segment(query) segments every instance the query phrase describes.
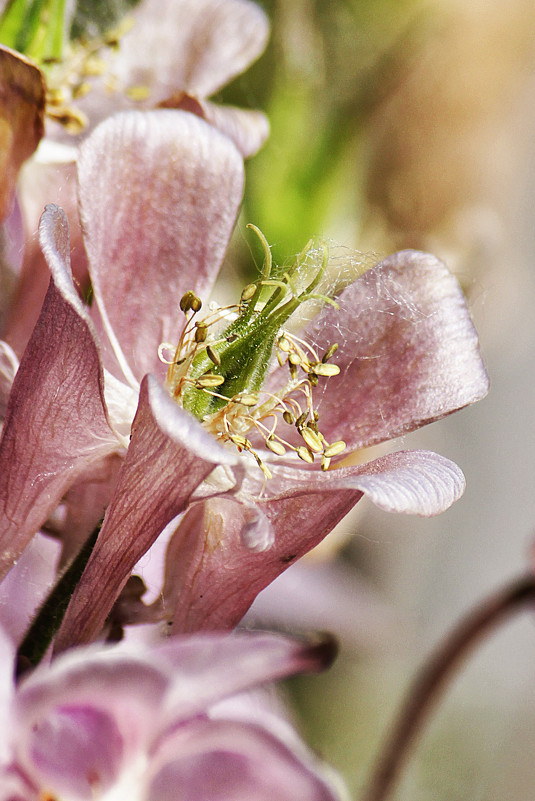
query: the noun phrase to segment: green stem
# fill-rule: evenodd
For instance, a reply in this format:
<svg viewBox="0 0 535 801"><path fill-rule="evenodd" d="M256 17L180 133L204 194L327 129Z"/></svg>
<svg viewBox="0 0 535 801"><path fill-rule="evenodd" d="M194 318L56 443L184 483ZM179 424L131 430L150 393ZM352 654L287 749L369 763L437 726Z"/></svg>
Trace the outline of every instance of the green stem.
<svg viewBox="0 0 535 801"><path fill-rule="evenodd" d="M102 520L88 538L70 564L63 573L39 609L17 652L16 665L16 674L17 678L30 669L37 666L43 657L61 625L69 603L74 591L80 580L98 537L102 523Z"/></svg>

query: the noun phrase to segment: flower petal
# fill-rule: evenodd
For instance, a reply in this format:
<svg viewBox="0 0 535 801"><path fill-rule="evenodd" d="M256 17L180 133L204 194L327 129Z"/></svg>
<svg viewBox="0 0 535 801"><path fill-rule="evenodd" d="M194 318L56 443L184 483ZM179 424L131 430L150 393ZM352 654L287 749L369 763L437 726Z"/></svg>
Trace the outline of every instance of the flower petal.
<svg viewBox="0 0 535 801"><path fill-rule="evenodd" d="M153 774L148 791L144 796L145 801L187 801L191 799L209 799L213 801L243 801L253 798L257 801L296 801L335 801L342 797L321 775L318 765L302 746L298 748L282 739L277 731L272 731L263 723L251 723L228 719L204 719L200 718L178 729L163 742L154 758L151 766Z"/></svg>
<svg viewBox="0 0 535 801"><path fill-rule="evenodd" d="M56 649L61 650L75 643L88 642L99 633L113 604L135 565L170 521L184 509L192 493L216 464L233 464L237 459L236 454L222 449L191 415L179 408L152 376L146 376L141 385L139 407L132 428L131 443L97 542L82 578L74 594L56 642Z"/></svg>
<svg viewBox="0 0 535 801"><path fill-rule="evenodd" d="M146 0L134 14L135 23L131 31L122 38L120 51L114 65L114 72L123 84L130 86L145 86L151 89L150 99L153 103L168 97L178 89L183 89L203 99L214 93L247 68L264 51L269 32L267 17L257 4L242 0Z"/></svg>
<svg viewBox="0 0 535 801"><path fill-rule="evenodd" d="M53 153L50 161L50 142L45 138L32 159L22 167L18 184L18 192L24 218L26 233L26 242L23 248L23 263L13 300L10 306L4 337L19 356L23 353L39 315L47 290L50 279L50 271L37 239L34 235L45 205L54 203L62 207L68 217L70 236L70 256L75 285L83 292L88 285L87 264L79 222L75 162L71 161L56 161Z"/></svg>
<svg viewBox="0 0 535 801"><path fill-rule="evenodd" d="M359 466L342 468L324 473L304 470L272 468L279 491L273 496L257 501L258 525L264 526L267 519L274 530L274 545L263 552L253 552L244 546L244 533L251 525L249 507L227 498L209 500L188 512L169 545L163 594L171 616L174 609L173 631L231 628L239 622L259 592L295 561L316 546L366 493L378 507L390 511L426 515L438 514L454 502L464 491L464 479L458 467L439 455L424 451L401 451Z"/></svg>
<svg viewBox="0 0 535 801"><path fill-rule="evenodd" d="M470 318L462 292L456 280L443 263L431 255L413 251L403 251L388 258L362 275L336 299L340 308L326 307L316 320L305 329L303 336L323 353L335 342L340 346L331 361L341 368L341 375L321 380L314 392L314 401L319 410L321 430L328 440L344 440L351 450L390 439L429 423L484 397L488 389L488 379L480 354L477 335Z"/></svg>
<svg viewBox="0 0 535 801"><path fill-rule="evenodd" d="M159 104L159 108L174 108L189 111L204 119L232 140L244 159L252 157L263 145L269 134L269 122L267 118L261 111L242 109L235 107L218 105L206 100L199 100L184 92L180 92Z"/></svg>
<svg viewBox="0 0 535 801"><path fill-rule="evenodd" d="M18 173L21 165L35 150L44 132L45 86L43 76L37 65L18 53L4 46L0 46L0 115L2 134L2 141L0 149L0 172L2 179L0 194L0 220L9 214Z"/></svg>
<svg viewBox="0 0 535 801"><path fill-rule="evenodd" d="M55 581L60 549L59 542L38 533L31 541L13 568L0 584L0 625L16 644L21 642L38 607L44 599Z"/></svg>
<svg viewBox="0 0 535 801"><path fill-rule="evenodd" d="M57 504L64 492L88 466L117 447L117 440L109 425L103 397L102 370L90 320L74 289L69 264L69 241L66 217L59 207L49 206L44 212L40 228L41 243L53 276L38 322L20 364L9 400L0 448L0 575L4 575Z"/></svg>
<svg viewBox="0 0 535 801"><path fill-rule="evenodd" d="M163 342L176 341L180 323L179 301L188 288L202 295L208 292L216 277L236 219L243 191L243 162L231 141L194 115L182 111L159 110L151 112L129 112L115 116L100 125L82 146L79 161L79 173L81 214L95 298L105 329L119 359L123 373L133 382L152 370L162 373L163 366L158 358L158 346Z"/></svg>

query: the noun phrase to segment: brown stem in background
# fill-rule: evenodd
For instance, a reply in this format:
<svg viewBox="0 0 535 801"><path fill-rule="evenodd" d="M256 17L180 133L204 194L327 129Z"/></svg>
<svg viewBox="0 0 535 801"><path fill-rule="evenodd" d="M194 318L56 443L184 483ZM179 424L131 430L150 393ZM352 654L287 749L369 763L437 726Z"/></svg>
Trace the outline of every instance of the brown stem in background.
<svg viewBox="0 0 535 801"><path fill-rule="evenodd" d="M531 604L535 604L535 577L525 576L512 582L485 600L466 616L437 648L415 677L392 731L380 754L368 786L361 801L385 801L411 748L433 705L438 701L442 690L462 659L474 648L484 635L518 611Z"/></svg>

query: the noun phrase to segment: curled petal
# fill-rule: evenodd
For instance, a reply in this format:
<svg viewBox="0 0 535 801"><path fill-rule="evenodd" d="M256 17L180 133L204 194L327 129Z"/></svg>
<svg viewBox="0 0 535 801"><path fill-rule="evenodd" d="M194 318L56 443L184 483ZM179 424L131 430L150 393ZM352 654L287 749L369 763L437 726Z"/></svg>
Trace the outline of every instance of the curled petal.
<svg viewBox="0 0 535 801"><path fill-rule="evenodd" d="M79 222L75 164L73 152L68 151L65 158L62 150L58 161L52 143L46 138L32 160L22 168L18 183L19 192L26 231L32 234L21 249L23 253L22 267L14 296L6 323L4 336L18 355L22 355L36 322L46 294L50 278L50 271L37 238L32 235L37 228L45 204L57 204L65 211L68 219L70 238L70 259L75 285L84 291L88 284L87 264Z"/></svg>
<svg viewBox="0 0 535 801"><path fill-rule="evenodd" d="M68 226L64 213L57 206L48 206L43 215L40 228L41 243L52 273L52 280L38 321L20 364L9 400L0 448L0 574L4 575L57 504L65 491L87 467L117 448L117 439L110 428L103 396L102 370L90 320L74 288L70 271Z"/></svg>
<svg viewBox="0 0 535 801"><path fill-rule="evenodd" d="M484 397L488 389L488 378L481 359L477 335L470 318L462 292L456 280L443 263L431 255L413 251L403 251L388 258L362 275L337 298L339 309L328 306L306 330L303 336L323 353L335 342L339 346L331 361L340 367L340 375L322 381L314 391L315 403L319 410L321 430L329 440L344 440L351 450L390 439L429 423Z"/></svg>
<svg viewBox="0 0 535 801"><path fill-rule="evenodd" d="M95 298L105 329L125 376L133 384L149 371L163 372L157 351L161 342L176 341L180 319L179 302L185 291L192 290L203 297L211 288L221 264L237 215L243 192L243 161L231 141L195 115L180 111L159 110L151 112L129 112L115 116L100 125L82 146L78 165L81 214Z"/></svg>
<svg viewBox="0 0 535 801"><path fill-rule="evenodd" d="M269 26L266 16L256 3L245 0L154 0L147 0L134 15L135 23L131 31L123 37L118 60L114 63L114 70L123 84L144 86L151 90L150 98L153 103L168 97L179 88L204 99L214 93L243 71L261 55L267 42Z"/></svg>
<svg viewBox="0 0 535 801"><path fill-rule="evenodd" d="M216 464L233 464L237 458L232 452L223 450L192 416L177 406L152 376L146 376L142 381L138 410L132 426L131 442L96 545L70 604L56 643L57 651L76 643L88 642L99 633L113 604L135 565L170 521L183 511L191 495Z"/></svg>
<svg viewBox="0 0 535 801"><path fill-rule="evenodd" d="M170 543L163 592L174 612L174 631L187 631L233 627L239 622L260 591L295 561L316 546L365 494L379 507L388 511L428 515L438 514L458 499L464 489L464 478L458 466L436 454L424 451L401 451L360 466L342 468L324 473L301 470L273 469L277 493L257 502L259 515L268 519L274 531L274 545L263 552L252 552L243 545L243 530L250 525L249 508L233 499L213 499L206 501L203 509L195 509L188 513Z"/></svg>
<svg viewBox="0 0 535 801"><path fill-rule="evenodd" d="M37 65L18 53L4 46L0 46L0 116L1 124L0 171L2 178L0 193L0 220L7 216L11 208L12 198L18 173L22 163L34 152L44 132L45 86L43 76Z"/></svg>

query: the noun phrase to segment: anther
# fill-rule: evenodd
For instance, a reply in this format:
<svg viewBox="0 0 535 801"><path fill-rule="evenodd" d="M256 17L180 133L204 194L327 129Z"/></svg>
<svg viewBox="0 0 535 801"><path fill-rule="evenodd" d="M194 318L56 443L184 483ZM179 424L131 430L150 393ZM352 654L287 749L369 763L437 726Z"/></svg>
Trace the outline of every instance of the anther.
<svg viewBox="0 0 535 801"><path fill-rule="evenodd" d="M288 340L284 337L280 337L277 343L278 348L282 351L288 353L290 353L292 349L290 344Z"/></svg>
<svg viewBox="0 0 535 801"><path fill-rule="evenodd" d="M248 407L252 407L258 404L258 396L252 393L242 393L237 395L232 398L232 402L241 404Z"/></svg>
<svg viewBox="0 0 535 801"><path fill-rule="evenodd" d="M296 450L298 457L309 464L313 464L314 460L314 456L312 452L307 448L303 446L299 446Z"/></svg>
<svg viewBox="0 0 535 801"><path fill-rule="evenodd" d="M335 364L320 363L313 366L313 370L316 375L327 377L331 377L339 374L340 370L339 366Z"/></svg>
<svg viewBox="0 0 535 801"><path fill-rule="evenodd" d="M198 378L195 382L195 387L198 389L210 388L215 387L222 385L225 381L224 376L219 376L214 374L206 373Z"/></svg>
<svg viewBox="0 0 535 801"><path fill-rule="evenodd" d="M325 364L334 354L337 351L338 347L338 343L334 343L324 354L322 358L322 363Z"/></svg>
<svg viewBox="0 0 535 801"><path fill-rule="evenodd" d="M194 337L196 343L201 343L205 341L207 337L207 326L202 323L196 323L196 328Z"/></svg>
<svg viewBox="0 0 535 801"><path fill-rule="evenodd" d="M314 431L307 427L303 427L300 431L300 433L308 448L310 450L317 453L323 453L323 446L322 442L319 437Z"/></svg>
<svg viewBox="0 0 535 801"><path fill-rule="evenodd" d="M285 410L282 415L284 421L289 425L293 425L295 422L295 420L292 414L287 410Z"/></svg>
<svg viewBox="0 0 535 801"><path fill-rule="evenodd" d="M220 366L221 362L221 358L219 354L209 345L206 348L206 352L211 361L217 366Z"/></svg>
<svg viewBox="0 0 535 801"><path fill-rule="evenodd" d="M331 459L324 454L322 455L321 464L321 470L326 472L329 468L331 461Z"/></svg>
<svg viewBox="0 0 535 801"><path fill-rule="evenodd" d="M241 302L247 302L252 299L257 289L257 284L251 283L244 288L241 294L240 298Z"/></svg>
<svg viewBox="0 0 535 801"><path fill-rule="evenodd" d="M337 441L325 447L324 455L326 458L330 458L334 456L338 455L344 451L346 447L346 443L343 441Z"/></svg>
<svg viewBox="0 0 535 801"><path fill-rule="evenodd" d="M192 291L188 290L182 297L180 301L180 309L186 314L190 309L197 313L202 307L202 303L199 297Z"/></svg>
<svg viewBox="0 0 535 801"><path fill-rule="evenodd" d="M300 429L304 424L308 416L308 411L306 411L299 415L299 416L295 421L295 425L297 429Z"/></svg>
<svg viewBox="0 0 535 801"><path fill-rule="evenodd" d="M286 450L282 443L270 437L268 437L265 444L268 449L277 455L282 456L286 453Z"/></svg>

